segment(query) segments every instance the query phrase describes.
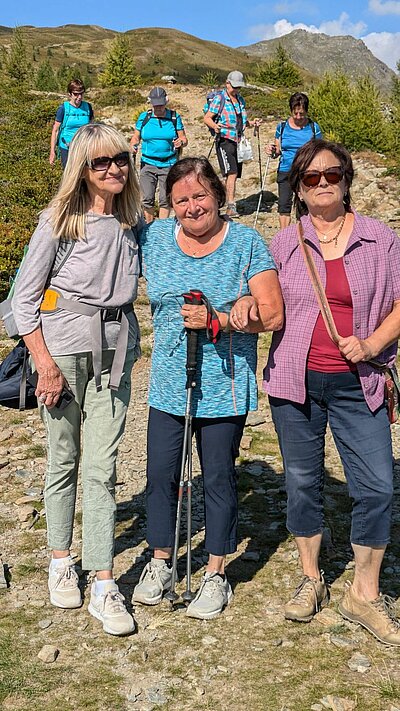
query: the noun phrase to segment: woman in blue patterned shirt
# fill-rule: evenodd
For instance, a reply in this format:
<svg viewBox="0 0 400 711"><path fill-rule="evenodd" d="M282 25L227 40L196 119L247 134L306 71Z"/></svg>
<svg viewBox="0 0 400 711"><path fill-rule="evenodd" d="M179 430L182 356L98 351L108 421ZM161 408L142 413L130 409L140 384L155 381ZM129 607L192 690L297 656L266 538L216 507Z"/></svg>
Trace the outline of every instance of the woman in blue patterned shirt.
<svg viewBox="0 0 400 711"><path fill-rule="evenodd" d="M233 595L224 573L225 555L235 552L237 544L237 494L234 462L248 411L257 408L256 368L258 332L280 329L283 319L282 301L274 263L260 235L253 229L221 219L219 211L225 200L225 189L206 158L185 158L171 168L167 180L167 196L177 218L158 221L144 228L140 239L143 265L153 317L155 338L149 392L150 411L148 429L147 500L147 541L154 550L153 558L145 568L133 596L134 601L149 604L157 604L171 584L171 552L174 536L186 397L186 349L185 328L198 329L198 369L192 403L193 426L203 473L206 529L205 544L209 559L200 589L186 612L190 616L207 620L219 614ZM206 338L207 307L185 304L181 294L197 288L208 297L218 318L221 338L215 344ZM255 297L256 303L247 319L246 295Z"/></svg>

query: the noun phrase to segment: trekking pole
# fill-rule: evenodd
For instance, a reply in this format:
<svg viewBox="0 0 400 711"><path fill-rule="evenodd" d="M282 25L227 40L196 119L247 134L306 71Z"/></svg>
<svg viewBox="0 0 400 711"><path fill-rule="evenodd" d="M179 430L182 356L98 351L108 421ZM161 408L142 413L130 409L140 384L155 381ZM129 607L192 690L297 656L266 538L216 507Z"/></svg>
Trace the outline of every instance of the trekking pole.
<svg viewBox="0 0 400 711"><path fill-rule="evenodd" d="M183 498L185 478L186 461L188 466L187 485L187 534L186 589L182 596L183 601L189 603L194 597L191 588L191 539L192 517L192 422L191 407L193 390L196 384L197 349L198 335L198 330L187 328L187 348L186 371L187 375L186 384L187 393L185 411L185 422L183 440L176 521L172 568L171 586L165 597L173 604L179 597L175 590L177 579L177 565ZM183 295L185 303L199 306L202 302L202 292L195 290L191 290Z"/></svg>
<svg viewBox="0 0 400 711"><path fill-rule="evenodd" d="M207 160L209 160L213 149L216 143L216 138L217 134L215 134L215 135L208 154L207 156Z"/></svg>
<svg viewBox="0 0 400 711"><path fill-rule="evenodd" d="M259 213L262 200L265 183L268 172L271 156L268 156L265 167L264 174L262 179L260 193L256 212L255 221L254 219L253 229L255 229L257 224L258 218Z"/></svg>
<svg viewBox="0 0 400 711"><path fill-rule="evenodd" d="M261 191L262 189L262 170L261 151L260 138L259 125L255 125L253 135L257 136L258 148L258 158L259 168L260 186Z"/></svg>

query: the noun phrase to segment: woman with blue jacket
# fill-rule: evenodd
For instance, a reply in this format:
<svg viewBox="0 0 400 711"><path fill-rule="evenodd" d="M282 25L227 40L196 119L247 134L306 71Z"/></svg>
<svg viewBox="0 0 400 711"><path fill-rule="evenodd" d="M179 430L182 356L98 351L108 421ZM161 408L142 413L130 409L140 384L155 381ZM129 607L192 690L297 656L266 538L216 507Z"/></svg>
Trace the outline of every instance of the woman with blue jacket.
<svg viewBox="0 0 400 711"><path fill-rule="evenodd" d="M54 124L52 129L49 161L52 166L56 160L57 146L59 151L62 166L64 169L67 162L69 145L73 137L80 127L89 123L93 120L93 110L91 104L83 100L83 96L85 92L85 87L82 81L78 79L74 79L69 82L67 89L70 98L58 107Z"/></svg>

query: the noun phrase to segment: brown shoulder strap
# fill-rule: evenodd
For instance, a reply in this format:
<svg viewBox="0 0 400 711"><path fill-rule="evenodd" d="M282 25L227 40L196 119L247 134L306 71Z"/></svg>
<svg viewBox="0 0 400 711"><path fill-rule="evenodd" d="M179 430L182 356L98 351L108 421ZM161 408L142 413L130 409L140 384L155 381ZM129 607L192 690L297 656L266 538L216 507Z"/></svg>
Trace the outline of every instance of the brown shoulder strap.
<svg viewBox="0 0 400 711"><path fill-rule="evenodd" d="M337 330L331 310L330 306L326 297L325 291L315 264L311 251L304 241L303 229L300 221L297 225L298 241L311 282L319 305L320 311L329 335L332 340L337 344L341 338Z"/></svg>

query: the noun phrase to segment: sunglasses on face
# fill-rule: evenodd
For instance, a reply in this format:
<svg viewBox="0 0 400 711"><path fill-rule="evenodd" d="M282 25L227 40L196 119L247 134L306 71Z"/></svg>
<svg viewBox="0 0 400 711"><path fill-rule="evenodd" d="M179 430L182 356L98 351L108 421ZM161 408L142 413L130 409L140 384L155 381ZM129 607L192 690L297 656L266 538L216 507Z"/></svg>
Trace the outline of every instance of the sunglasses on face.
<svg viewBox="0 0 400 711"><path fill-rule="evenodd" d="M73 95L71 96L79 97L77 96L81 96L86 92L82 91L74 91L70 93Z"/></svg>
<svg viewBox="0 0 400 711"><path fill-rule="evenodd" d="M109 157L105 156L95 158L89 161L89 166L91 170L98 171L107 171L110 167L113 162L119 169L127 165L128 165L130 155L128 151L117 154L113 157Z"/></svg>
<svg viewBox="0 0 400 711"><path fill-rule="evenodd" d="M306 171L301 174L300 179L304 186L309 187L316 187L320 182L322 175L328 184L332 185L337 184L342 180L343 176L343 169L339 166L334 166L323 171Z"/></svg>

